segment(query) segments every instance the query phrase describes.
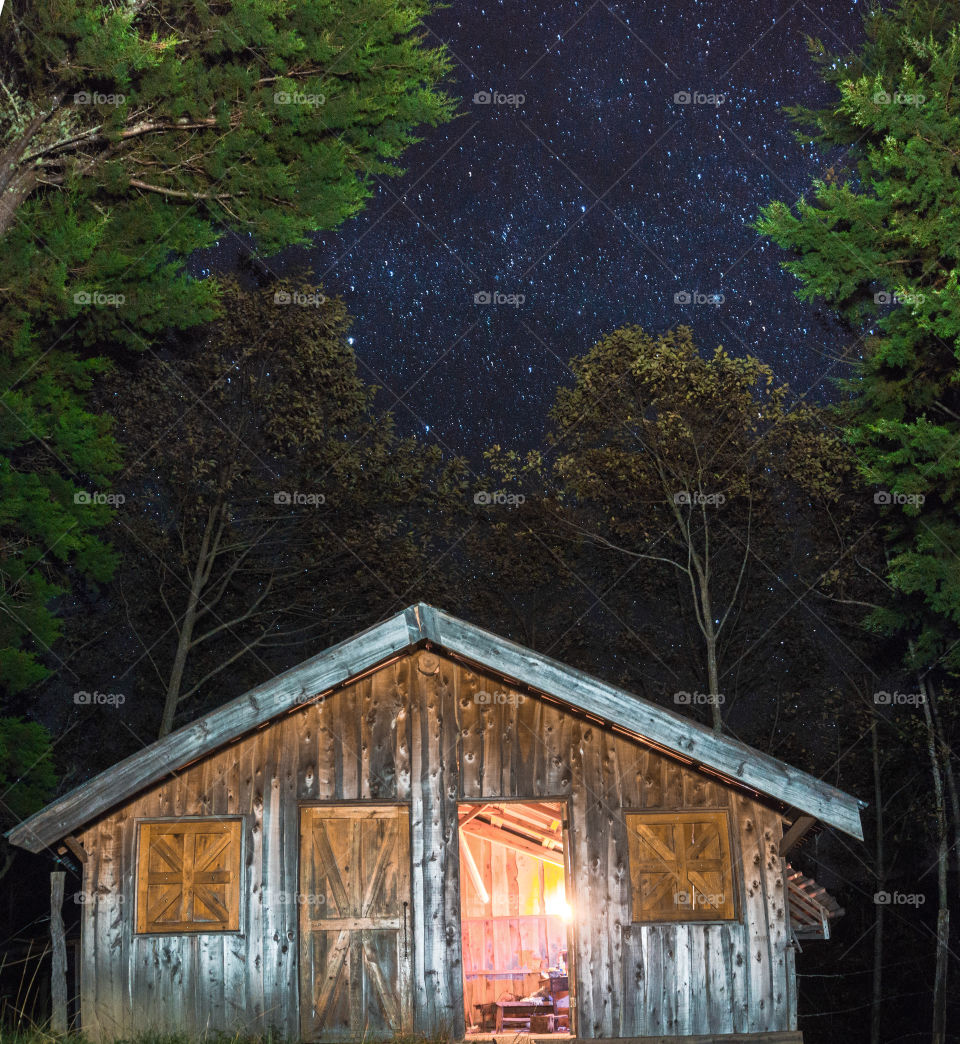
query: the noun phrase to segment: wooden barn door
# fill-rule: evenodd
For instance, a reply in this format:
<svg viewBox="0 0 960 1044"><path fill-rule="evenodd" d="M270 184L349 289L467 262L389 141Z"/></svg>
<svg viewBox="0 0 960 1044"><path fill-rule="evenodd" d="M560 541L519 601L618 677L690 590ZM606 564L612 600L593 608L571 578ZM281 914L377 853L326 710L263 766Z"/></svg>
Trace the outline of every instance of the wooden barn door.
<svg viewBox="0 0 960 1044"><path fill-rule="evenodd" d="M300 874L300 989L301 1033L303 1041L350 1039L382 1040L412 1031L411 978L412 931L410 901L409 811L395 806L304 807L301 811Z"/></svg>

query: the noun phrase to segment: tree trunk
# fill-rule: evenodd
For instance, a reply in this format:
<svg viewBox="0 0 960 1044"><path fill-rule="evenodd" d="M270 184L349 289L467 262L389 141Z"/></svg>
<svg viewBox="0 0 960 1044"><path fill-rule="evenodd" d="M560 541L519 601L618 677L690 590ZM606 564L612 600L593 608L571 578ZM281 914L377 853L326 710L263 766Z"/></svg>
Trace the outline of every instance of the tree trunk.
<svg viewBox="0 0 960 1044"><path fill-rule="evenodd" d="M708 680L708 693L713 727L716 732L722 732L721 696L719 689L719 679L717 657L717 640L716 625L714 620L708 580L701 573L699 587L701 611L706 649L706 661Z"/></svg>
<svg viewBox="0 0 960 1044"><path fill-rule="evenodd" d="M874 932L870 1043L880 1044L881 1036L882 998L883 940L885 904L875 902L875 927ZM876 811L875 866L876 892L884 892L885 880L885 863L882 789L876 719L871 726L872 762L874 781L874 803Z"/></svg>
<svg viewBox="0 0 960 1044"><path fill-rule="evenodd" d="M706 639L707 647L707 663L711 714L713 727L716 732L722 732L721 695L719 691L719 683L716 650L717 639L711 622L710 631Z"/></svg>
<svg viewBox="0 0 960 1044"><path fill-rule="evenodd" d="M952 762L953 754L945 736L939 713L937 696L933 685L928 683L926 691L929 698L931 715L937 736L938 746L941 753L953 831L953 845L955 868L957 875L957 894L960 895L960 797Z"/></svg>
<svg viewBox="0 0 960 1044"><path fill-rule="evenodd" d="M933 1003L931 1044L945 1044L946 1034L947 980L949 952L949 914L947 880L948 874L948 849L947 824L944 789L936 733L925 678L919 677L919 684L926 725L927 748L933 777L938 837L938 907L936 957L933 990Z"/></svg>
<svg viewBox="0 0 960 1044"><path fill-rule="evenodd" d="M32 166L21 166L24 156L29 152L43 125L58 108L62 98L58 97L51 100L51 107L36 114L25 127L23 133L17 137L0 153L0 241L4 237L13 224L20 207L33 191L37 184L36 168Z"/></svg>
<svg viewBox="0 0 960 1044"><path fill-rule="evenodd" d="M187 607L182 620L178 635L178 643L168 683L158 738L162 738L171 732L176 711L179 703L183 677L196 621L196 614L199 601L199 592L191 585Z"/></svg>
<svg viewBox="0 0 960 1044"><path fill-rule="evenodd" d="M171 732L182 689L182 684L204 587L210 574L210 557L216 555L216 548L211 548L211 535L220 509L216 507L210 510L207 522L198 552L184 614L179 627L177 647L169 678L158 737L162 738Z"/></svg>
<svg viewBox="0 0 960 1044"><path fill-rule="evenodd" d="M0 866L0 881L4 877L9 870L15 858L15 849L9 843L5 843L3 847L8 849L5 855L2 866Z"/></svg>

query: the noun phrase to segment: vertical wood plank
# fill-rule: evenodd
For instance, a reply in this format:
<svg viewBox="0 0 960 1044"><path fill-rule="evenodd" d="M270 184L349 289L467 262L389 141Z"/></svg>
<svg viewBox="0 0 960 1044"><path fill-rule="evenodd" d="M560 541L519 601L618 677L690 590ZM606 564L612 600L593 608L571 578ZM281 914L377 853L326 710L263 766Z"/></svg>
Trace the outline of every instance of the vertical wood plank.
<svg viewBox="0 0 960 1044"><path fill-rule="evenodd" d="M267 826L264 769L259 744L248 743L242 753L241 760L243 778L241 810L249 812L249 834L250 848L246 863L249 870L246 923L248 927L243 991L236 998L236 1004L243 1000L245 1016L257 1026L265 1011L265 977L264 973L266 922L266 911L274 904L296 902L296 894L290 895L284 891L281 882L273 882L267 874L265 831Z"/></svg>
<svg viewBox="0 0 960 1044"><path fill-rule="evenodd" d="M486 677L478 679L481 685L476 695L477 700L486 697L486 702L478 703L480 721L483 729L481 787L480 796L502 796L501 779L503 720L503 705L489 702L497 686Z"/></svg>
<svg viewBox="0 0 960 1044"><path fill-rule="evenodd" d="M676 976L675 972L678 960L678 926L674 924L660 925L662 968L662 1013L663 1027L661 1032L666 1035L679 1035L681 1029L678 1018L678 1000Z"/></svg>
<svg viewBox="0 0 960 1044"><path fill-rule="evenodd" d="M574 726L573 717L555 705L547 704L544 709L543 744L546 762L544 791L537 796L558 796L571 794L573 775L571 764L572 756L572 733Z"/></svg>
<svg viewBox="0 0 960 1044"><path fill-rule="evenodd" d="M417 1032L429 1033L443 1018L445 1002L442 961L444 953L444 921L442 875L444 866L443 829L440 806L442 785L440 708L435 677L421 674L415 657L410 667L412 896L414 948L414 1025Z"/></svg>
<svg viewBox="0 0 960 1044"><path fill-rule="evenodd" d="M275 811L276 847L268 846L268 856L277 860L268 875L287 896L298 894L298 876L299 825L297 813L300 747L296 738L306 716L301 710L282 721L282 728L261 732L258 737L260 748L272 747L268 760L273 763L278 782L278 806ZM280 1026L286 1031L298 1024L298 955L296 943L298 927L298 903L269 903L264 912L263 930L264 976L264 1012L259 1024L264 1030Z"/></svg>
<svg viewBox="0 0 960 1044"><path fill-rule="evenodd" d="M576 880L577 922L576 984L577 1036L599 1036L603 1018L602 942L598 939L597 924L601 901L597 893L602 858L597 846L596 820L600 812L600 804L596 796L590 792L582 782L591 772L596 742L596 730L589 725L577 723L578 741L570 759L575 782L572 793L572 864Z"/></svg>
<svg viewBox="0 0 960 1044"><path fill-rule="evenodd" d="M706 995L705 1032L722 1033L731 1033L733 1020L731 1007L733 1000L731 993L732 984L728 966L730 957L729 930L726 925L712 925L707 927L705 935L704 948Z"/></svg>
<svg viewBox="0 0 960 1044"><path fill-rule="evenodd" d="M683 800L684 784L686 773L682 765L670 759L663 759L664 763L663 772L663 783L662 806L666 808L678 808L683 806Z"/></svg>
<svg viewBox="0 0 960 1044"><path fill-rule="evenodd" d="M772 987L766 905L763 887L763 859L762 816L758 816L758 809L748 799L738 796L735 801L740 829L740 840L743 857L744 887L744 910L748 947L747 986L748 990L749 1032L758 1032L767 1025Z"/></svg>
<svg viewBox="0 0 960 1044"><path fill-rule="evenodd" d="M81 963L80 972L80 1031L92 1040L100 1039L100 1027L96 1020L95 987L98 962L97 945L97 918L93 903L82 902L80 913L80 923L81 929L79 958ZM81 896L93 895L97 874L97 865L99 861L99 826L93 826L79 835L78 839L88 856L82 867Z"/></svg>
<svg viewBox="0 0 960 1044"><path fill-rule="evenodd" d="M442 848L442 861L439 869L442 898L442 991L440 999L441 1020L434 1028L435 1033L443 1026L450 1027L458 1037L465 1032L463 996L462 960L460 942L460 877L458 814L458 800L461 788L459 766L459 743L461 731L458 702L452 679L460 667L445 658L440 658L440 670L436 676L423 676L429 691L433 691L439 717L440 761L438 781L438 803L437 830Z"/></svg>
<svg viewBox="0 0 960 1044"><path fill-rule="evenodd" d="M783 860L780 855L779 848L782 837L782 818L769 809L757 805L762 812L764 821L763 834L763 889L766 912L771 974L771 1006L769 1028L773 1030L786 1030L790 1028L790 975L788 965L788 952L792 953L789 934L789 919Z"/></svg>
<svg viewBox="0 0 960 1044"><path fill-rule="evenodd" d="M396 710L395 741L396 745L396 799L402 801L409 801L411 793L411 757L412 727L410 713L410 678L412 667L412 656L407 656L394 665L391 676L393 685Z"/></svg>
<svg viewBox="0 0 960 1044"><path fill-rule="evenodd" d="M480 707L476 701L477 683L474 673L462 667L453 674L453 687L458 709L458 719L460 727L460 794L462 799L472 799L482 795L483 756L483 725L480 715Z"/></svg>
<svg viewBox="0 0 960 1044"><path fill-rule="evenodd" d="M664 772L665 764L664 759L652 751L648 751L645 760L645 770L642 780L642 808L657 808L664 807Z"/></svg>
<svg viewBox="0 0 960 1044"><path fill-rule="evenodd" d="M662 930L660 926L645 926L642 930L644 961L646 969L646 989L644 1013L645 1018L641 1024L641 1032L650 1035L667 1033L664 1016L663 993L663 975L664 963Z"/></svg>
<svg viewBox="0 0 960 1044"><path fill-rule="evenodd" d="M67 952L62 910L65 890L65 871L53 871L50 875L50 925L52 962L51 967L51 1031L56 1034L65 1034L67 1030Z"/></svg>
<svg viewBox="0 0 960 1044"><path fill-rule="evenodd" d="M626 750L616 736L603 731L601 748L603 756L598 766L601 775L594 784L599 787L603 803L603 819L600 825L606 836L606 892L604 898L604 912L606 923L606 952L604 956L604 1002L608 1010L604 1019L604 1030L610 1037L620 1032L622 1013L621 971L623 959L623 926L631 922L628 911L627 862L625 828L621 810L623 806L623 788L620 758L623 753L629 762L633 762L633 752Z"/></svg>
<svg viewBox="0 0 960 1044"><path fill-rule="evenodd" d="M623 941L622 950L623 972L621 979L623 994L619 1035L626 1037L639 1036L643 1034L646 981L641 926L628 924L623 925L622 934Z"/></svg>

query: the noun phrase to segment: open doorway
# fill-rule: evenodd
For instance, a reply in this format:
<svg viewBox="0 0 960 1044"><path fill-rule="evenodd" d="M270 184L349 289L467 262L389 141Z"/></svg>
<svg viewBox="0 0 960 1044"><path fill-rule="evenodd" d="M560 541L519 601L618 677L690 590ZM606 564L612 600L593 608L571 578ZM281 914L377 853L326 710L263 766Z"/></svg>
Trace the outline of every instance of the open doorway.
<svg viewBox="0 0 960 1044"><path fill-rule="evenodd" d="M465 1017L469 1037L474 1039L499 1032L524 1031L541 1036L570 1036L572 983L570 933L571 911L567 872L565 803L560 801L497 801L459 804L460 886Z"/></svg>

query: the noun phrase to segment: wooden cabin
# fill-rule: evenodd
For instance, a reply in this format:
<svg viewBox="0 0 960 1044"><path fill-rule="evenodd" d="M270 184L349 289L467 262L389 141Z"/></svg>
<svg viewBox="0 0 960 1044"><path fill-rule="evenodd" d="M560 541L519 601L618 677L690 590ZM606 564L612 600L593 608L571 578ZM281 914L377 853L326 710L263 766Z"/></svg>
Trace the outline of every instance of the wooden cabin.
<svg viewBox="0 0 960 1044"><path fill-rule="evenodd" d="M278 1032L301 1041L384 1039L403 1033L464 1035L520 1028L538 1037L727 1042L799 1042L794 954L797 927L808 937L825 937L837 906L785 863L787 852L814 822L861 839L858 800L741 742L420 603L231 701L73 790L10 832L10 841L27 849L70 851L82 862L81 1019L84 1034L102 1041L147 1030Z"/></svg>

